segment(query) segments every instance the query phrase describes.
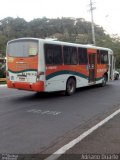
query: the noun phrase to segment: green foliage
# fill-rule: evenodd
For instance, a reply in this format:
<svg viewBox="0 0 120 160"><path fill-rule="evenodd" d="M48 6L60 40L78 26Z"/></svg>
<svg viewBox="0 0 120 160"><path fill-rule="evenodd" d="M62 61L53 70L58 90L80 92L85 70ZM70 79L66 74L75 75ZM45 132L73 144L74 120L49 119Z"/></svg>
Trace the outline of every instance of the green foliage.
<svg viewBox="0 0 120 160"><path fill-rule="evenodd" d="M28 37L45 38L47 37L52 38L56 38L61 41L66 41L75 43L88 44L92 44L91 26L91 22L85 21L84 19L80 18L74 19L76 18L62 18L50 19L45 17L41 18L35 19L29 22L27 22L22 18L16 17L18 18L7 17L7 18L0 20L0 51L2 50L4 57L5 55L6 45L8 40L24 37ZM106 34L103 28L97 25L95 25L95 27L96 45L104 47L111 48L114 52L116 59L116 66L120 68L120 37L116 35L112 35L112 36Z"/></svg>

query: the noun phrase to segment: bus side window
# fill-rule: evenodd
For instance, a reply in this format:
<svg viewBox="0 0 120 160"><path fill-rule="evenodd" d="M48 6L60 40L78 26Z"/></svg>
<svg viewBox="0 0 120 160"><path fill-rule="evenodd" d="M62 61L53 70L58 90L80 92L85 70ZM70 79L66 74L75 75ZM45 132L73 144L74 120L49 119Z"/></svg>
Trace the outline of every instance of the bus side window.
<svg viewBox="0 0 120 160"><path fill-rule="evenodd" d="M47 65L52 65L53 63L53 53L51 48L49 44L45 44L44 46L45 56L45 61Z"/></svg>
<svg viewBox="0 0 120 160"><path fill-rule="evenodd" d="M63 50L64 64L69 65L73 65L77 64L77 49L78 48L69 46L65 46L64 45Z"/></svg>
<svg viewBox="0 0 120 160"><path fill-rule="evenodd" d="M44 45L45 55L45 61L47 65L58 65L62 64L62 49L60 45L46 44Z"/></svg>
<svg viewBox="0 0 120 160"><path fill-rule="evenodd" d="M76 47L72 47L71 50L71 65L76 65L78 63L77 52L77 48Z"/></svg>
<svg viewBox="0 0 120 160"><path fill-rule="evenodd" d="M64 46L63 49L63 54L64 60L64 64L70 65L70 48L66 46Z"/></svg>
<svg viewBox="0 0 120 160"><path fill-rule="evenodd" d="M100 50L101 58L101 64L108 64L108 51L102 50Z"/></svg>
<svg viewBox="0 0 120 160"><path fill-rule="evenodd" d="M80 65L84 65L88 64L88 62L87 49L85 48L78 48L78 52L79 62Z"/></svg>
<svg viewBox="0 0 120 160"><path fill-rule="evenodd" d="M62 47L59 45L54 45L53 50L53 54L54 52L53 57L53 64L55 65L59 65L63 63L62 58Z"/></svg>
<svg viewBox="0 0 120 160"><path fill-rule="evenodd" d="M108 64L108 51L105 51L104 54L104 63L107 64Z"/></svg>

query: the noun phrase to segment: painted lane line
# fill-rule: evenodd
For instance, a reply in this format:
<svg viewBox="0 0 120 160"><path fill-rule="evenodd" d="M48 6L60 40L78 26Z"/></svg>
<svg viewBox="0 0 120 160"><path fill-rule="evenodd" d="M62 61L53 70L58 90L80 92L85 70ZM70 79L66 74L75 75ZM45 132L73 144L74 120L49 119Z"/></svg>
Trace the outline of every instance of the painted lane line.
<svg viewBox="0 0 120 160"><path fill-rule="evenodd" d="M36 109L29 109L31 110L27 110L27 112L35 114L47 115L51 115L56 116L60 114L61 114L61 112L55 111L46 110Z"/></svg>
<svg viewBox="0 0 120 160"><path fill-rule="evenodd" d="M7 87L7 85L0 85L0 87Z"/></svg>
<svg viewBox="0 0 120 160"><path fill-rule="evenodd" d="M88 130L86 131L85 132L75 139L71 141L70 142L59 149L50 156L44 160L56 160L58 158L68 150L73 147L78 143L84 139L86 137L96 130L103 125L113 118L115 116L119 114L120 113L120 109L117 110L113 113L103 120L101 121L97 124Z"/></svg>

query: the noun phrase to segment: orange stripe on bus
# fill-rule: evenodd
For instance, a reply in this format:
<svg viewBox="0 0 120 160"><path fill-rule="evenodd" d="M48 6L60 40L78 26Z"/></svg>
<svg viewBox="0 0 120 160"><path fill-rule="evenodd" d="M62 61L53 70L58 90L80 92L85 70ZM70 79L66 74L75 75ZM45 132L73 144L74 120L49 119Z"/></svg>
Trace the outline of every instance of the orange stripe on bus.
<svg viewBox="0 0 120 160"><path fill-rule="evenodd" d="M7 84L8 88L15 88L23 90L27 90L32 91L40 92L44 91L44 82L42 81L37 82L32 84L25 82L12 82L9 80L7 80Z"/></svg>

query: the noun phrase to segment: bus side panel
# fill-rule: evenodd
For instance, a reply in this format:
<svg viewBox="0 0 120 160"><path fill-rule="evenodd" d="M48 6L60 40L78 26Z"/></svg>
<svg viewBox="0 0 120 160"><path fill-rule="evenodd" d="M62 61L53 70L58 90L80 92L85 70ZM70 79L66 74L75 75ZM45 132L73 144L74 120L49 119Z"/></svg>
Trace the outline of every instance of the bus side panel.
<svg viewBox="0 0 120 160"><path fill-rule="evenodd" d="M102 83L104 73L106 73L108 69L106 68L108 68L106 64L97 64L97 69L96 78L96 82L97 84Z"/></svg>
<svg viewBox="0 0 120 160"><path fill-rule="evenodd" d="M49 92L49 91L53 91L66 90L66 84L69 77L75 77L76 79L76 85L77 89L79 87L87 86L88 84L88 70L86 66L86 65L81 66L79 65L74 65L66 66L68 65L64 65L60 66L47 66L46 69L46 85L45 90Z"/></svg>

